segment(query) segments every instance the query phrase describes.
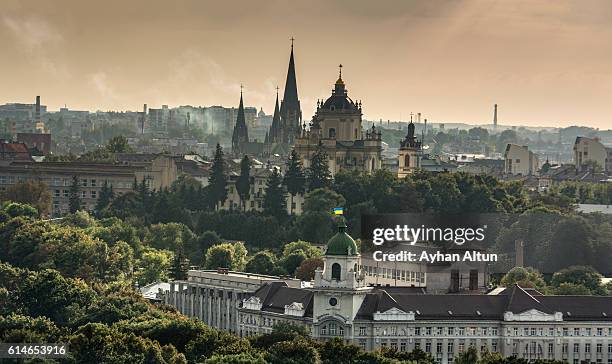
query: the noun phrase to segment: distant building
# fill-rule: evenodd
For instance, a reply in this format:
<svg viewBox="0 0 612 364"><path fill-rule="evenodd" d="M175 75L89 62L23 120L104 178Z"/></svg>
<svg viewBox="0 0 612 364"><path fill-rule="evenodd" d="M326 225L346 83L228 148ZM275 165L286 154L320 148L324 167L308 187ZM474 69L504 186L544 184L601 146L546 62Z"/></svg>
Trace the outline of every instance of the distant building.
<svg viewBox="0 0 612 364"><path fill-rule="evenodd" d="M250 190L248 200L244 202L244 207L235 185L239 177L239 173L231 173L228 179L227 198L219 208L223 210L235 210L256 211L260 212L263 211L263 205L268 178L273 172L274 168L279 168L272 166L263 166L258 160L251 160L255 166L250 170ZM292 197L287 193L285 197L286 203L286 209L288 214L300 215L303 211L304 197L303 193ZM233 162L238 166L240 162L238 159Z"/></svg>
<svg viewBox="0 0 612 364"><path fill-rule="evenodd" d="M0 161L33 161L29 150L26 144L21 142L13 143L15 142L9 142L0 138Z"/></svg>
<svg viewBox="0 0 612 364"><path fill-rule="evenodd" d="M362 127L362 113L361 102L355 102L349 98L345 85L340 73L331 96L323 102L318 102L316 111L311 123L310 130L305 130L305 125L300 135L295 141L294 148L302 160L305 168L309 167L312 156L320 149L328 155L330 173L334 175L343 169L352 169L364 171L369 173L382 168L382 146L381 133L373 125L371 129L364 131Z"/></svg>
<svg viewBox="0 0 612 364"><path fill-rule="evenodd" d="M156 156L150 155L134 155L139 158L131 158L126 155L117 163L75 162L48 162L14 161L0 167L0 192L19 182L31 179L40 180L47 184L52 197L52 215L59 216L69 212L69 193L75 175L79 182L79 190L83 210L93 211L97 202L102 187L105 181L112 185L115 193L120 194L132 191L134 179L140 181L144 179L150 189L155 190L170 186L176 179L178 174L176 164L172 157L163 155Z"/></svg>
<svg viewBox="0 0 612 364"><path fill-rule="evenodd" d="M415 134L415 126L411 119L408 125L408 131L406 137L400 143L399 154L398 159L399 163L398 168L398 177L403 178L415 172L417 169L421 168L422 146L422 141L417 138Z"/></svg>
<svg viewBox="0 0 612 364"><path fill-rule="evenodd" d="M209 326L237 334L238 323L237 307L241 301L259 289L267 283L279 282L287 286L300 288L300 281L295 279L284 279L272 276L230 271L226 268L221 268L217 270L189 270L187 280L170 282L170 290L162 289L155 298L160 300L164 303L174 306L182 313L190 317L197 317Z"/></svg>
<svg viewBox="0 0 612 364"><path fill-rule="evenodd" d="M26 144L29 149L34 149L43 155L49 155L51 148L51 134L45 133L17 133L17 141Z"/></svg>
<svg viewBox="0 0 612 364"><path fill-rule="evenodd" d="M582 171L593 166L594 164L603 171L608 172L612 171L612 148L604 146L597 138L577 137L573 146L574 156L574 161L577 171Z"/></svg>
<svg viewBox="0 0 612 364"><path fill-rule="evenodd" d="M533 152L529 151L527 146L522 146L514 144L507 144L504 155L505 164L504 173L510 175L523 175L521 176L535 175L539 168L538 157Z"/></svg>
<svg viewBox="0 0 612 364"><path fill-rule="evenodd" d="M10 103L8 104L0 105L0 120L9 120L10 124L10 130L13 135L17 133L31 133L44 131L44 125L42 122L42 116L46 113L47 109L46 105L41 105L40 100L40 96L37 96L35 104Z"/></svg>

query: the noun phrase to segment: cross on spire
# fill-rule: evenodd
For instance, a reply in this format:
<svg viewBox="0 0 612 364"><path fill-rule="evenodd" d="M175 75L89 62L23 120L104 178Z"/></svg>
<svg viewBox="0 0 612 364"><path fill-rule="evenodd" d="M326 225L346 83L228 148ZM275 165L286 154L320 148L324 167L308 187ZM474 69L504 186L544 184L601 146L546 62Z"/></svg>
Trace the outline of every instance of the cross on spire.
<svg viewBox="0 0 612 364"><path fill-rule="evenodd" d="M278 96L279 89L278 84L275 89L276 89L277 95Z"/></svg>
<svg viewBox="0 0 612 364"><path fill-rule="evenodd" d="M339 64L339 78L341 78L342 74L342 69L343 65L341 64Z"/></svg>
<svg viewBox="0 0 612 364"><path fill-rule="evenodd" d="M244 86L243 86L242 82L240 85L240 90L242 96Z"/></svg>
<svg viewBox="0 0 612 364"><path fill-rule="evenodd" d="M295 38L293 36L290 38L291 42L291 48L293 48Z"/></svg>

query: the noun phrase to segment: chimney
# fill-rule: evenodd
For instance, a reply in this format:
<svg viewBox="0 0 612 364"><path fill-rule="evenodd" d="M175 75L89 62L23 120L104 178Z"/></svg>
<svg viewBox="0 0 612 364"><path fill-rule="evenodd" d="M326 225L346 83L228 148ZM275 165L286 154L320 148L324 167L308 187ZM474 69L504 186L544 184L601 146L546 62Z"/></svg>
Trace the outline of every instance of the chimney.
<svg viewBox="0 0 612 364"><path fill-rule="evenodd" d="M144 130L146 121L147 111L147 104L145 103L143 107L143 113L141 123L141 134L144 134Z"/></svg>
<svg viewBox="0 0 612 364"><path fill-rule="evenodd" d="M41 121L41 117L40 100L40 96L36 96L35 116L35 123L40 123Z"/></svg>
<svg viewBox="0 0 612 364"><path fill-rule="evenodd" d="M493 123L494 129L497 129L497 104L494 104L494 114Z"/></svg>
<svg viewBox="0 0 612 364"><path fill-rule="evenodd" d="M521 240L516 240L515 243L515 267L523 267L524 265L524 242Z"/></svg>

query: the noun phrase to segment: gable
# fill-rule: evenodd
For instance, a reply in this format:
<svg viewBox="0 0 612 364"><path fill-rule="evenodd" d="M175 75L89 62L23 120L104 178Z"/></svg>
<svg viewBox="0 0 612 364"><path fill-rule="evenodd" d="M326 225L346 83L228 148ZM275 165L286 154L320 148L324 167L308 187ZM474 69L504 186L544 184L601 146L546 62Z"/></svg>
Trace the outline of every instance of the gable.
<svg viewBox="0 0 612 364"><path fill-rule="evenodd" d="M398 320L407 321L414 321L415 317L414 312L405 312L397 307L393 307L383 312L375 312L372 318L376 321L394 321Z"/></svg>
<svg viewBox="0 0 612 364"><path fill-rule="evenodd" d="M562 315L559 311L552 314L545 313L536 309L531 309L516 314L509 311L504 313L504 321L522 321L531 322L554 321L563 321Z"/></svg>

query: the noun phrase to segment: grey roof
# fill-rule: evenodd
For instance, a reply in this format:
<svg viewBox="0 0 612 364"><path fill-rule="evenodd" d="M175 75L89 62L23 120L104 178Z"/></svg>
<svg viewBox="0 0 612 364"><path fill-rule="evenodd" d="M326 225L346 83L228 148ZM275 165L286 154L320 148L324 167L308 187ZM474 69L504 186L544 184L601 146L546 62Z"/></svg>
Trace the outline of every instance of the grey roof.
<svg viewBox="0 0 612 364"><path fill-rule="evenodd" d="M612 296L546 296L533 289L524 289L516 285L495 295L425 294L423 290L406 287L377 287L367 294L357 314L356 319L372 320L375 312L383 313L392 308L415 313L415 320L503 320L505 312L520 313L531 310L537 310L547 314L562 313L564 321L612 321ZM312 317L313 291L308 289L289 288L284 282L272 282L264 285L253 294L261 299L263 311L279 313L284 313L284 307L298 301L306 308L305 317Z"/></svg>
<svg viewBox="0 0 612 364"><path fill-rule="evenodd" d="M313 292L305 289L293 288L288 287L285 282L272 282L264 285L254 292L253 296L260 298L262 305L262 311L278 313L284 313L285 306L297 302L302 304L305 309L305 316L312 317Z"/></svg>

